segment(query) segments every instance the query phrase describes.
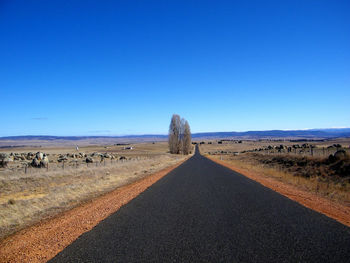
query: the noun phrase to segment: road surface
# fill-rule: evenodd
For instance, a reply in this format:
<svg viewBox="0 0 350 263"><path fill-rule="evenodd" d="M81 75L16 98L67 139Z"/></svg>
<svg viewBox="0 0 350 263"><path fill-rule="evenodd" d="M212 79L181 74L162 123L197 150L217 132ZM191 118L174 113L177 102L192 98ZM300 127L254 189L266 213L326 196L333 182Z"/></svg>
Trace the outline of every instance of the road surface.
<svg viewBox="0 0 350 263"><path fill-rule="evenodd" d="M54 258L50 262L350 262L350 228L305 207L241 175L215 163L200 155L197 151L193 157L171 172L133 200L98 225L92 230L84 234Z"/></svg>

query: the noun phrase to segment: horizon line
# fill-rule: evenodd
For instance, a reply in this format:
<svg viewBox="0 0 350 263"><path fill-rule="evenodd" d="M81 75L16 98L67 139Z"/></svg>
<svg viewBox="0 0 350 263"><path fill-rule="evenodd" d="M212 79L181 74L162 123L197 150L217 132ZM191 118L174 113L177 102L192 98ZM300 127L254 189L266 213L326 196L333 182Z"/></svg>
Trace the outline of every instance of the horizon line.
<svg viewBox="0 0 350 263"><path fill-rule="evenodd" d="M108 137L112 138L119 137L128 137L149 136L166 136L169 134L157 133L142 133L140 134L135 134L113 135L102 135L104 134L96 135L50 135L46 134L46 135L42 134L32 135L34 134L28 135L29 134L23 135L18 135L0 136L0 138L13 137ZM260 130L256 130L234 131L216 131L196 132L191 133L193 134L217 133L235 133L256 132L278 131L314 131L319 130L340 129L350 129L350 127L331 127L327 128L312 128L290 129L280 129Z"/></svg>

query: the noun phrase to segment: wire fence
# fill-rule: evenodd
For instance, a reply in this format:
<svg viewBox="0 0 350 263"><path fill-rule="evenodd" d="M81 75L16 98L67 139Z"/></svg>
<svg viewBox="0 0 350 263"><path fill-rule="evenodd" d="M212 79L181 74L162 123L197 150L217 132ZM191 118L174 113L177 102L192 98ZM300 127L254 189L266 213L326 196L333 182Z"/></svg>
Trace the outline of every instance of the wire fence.
<svg viewBox="0 0 350 263"><path fill-rule="evenodd" d="M344 151L350 155L350 147L313 147L299 148L295 148L289 147L280 149L271 147L270 149L265 148L263 149L255 149L240 151L241 152L236 151L222 150L221 151L207 152L212 155L238 155L244 153L257 153L269 155L289 155L302 156L304 157L309 156L313 157L326 158L330 156L330 155L334 155L337 151Z"/></svg>
<svg viewBox="0 0 350 263"><path fill-rule="evenodd" d="M106 158L99 160L94 160L90 162L85 159L75 159L67 160L59 162L53 161L49 162L47 166L41 167L34 167L29 163L24 163L18 164L14 167L8 167L3 171L7 174L40 174L50 172L60 171L75 170L84 168L87 169L92 168L115 167L122 164L130 164L151 159L157 158L157 156L139 156L135 157L128 157L130 158L125 157L120 159Z"/></svg>
<svg viewBox="0 0 350 263"><path fill-rule="evenodd" d="M284 149L282 150L278 149L264 150L263 153L266 154L276 154L293 155L302 156L323 157L327 157L332 154L333 155L338 151L343 150L348 153L350 154L350 147L342 147L333 148L321 147L323 148L318 147L316 148L310 147L306 148L293 148L289 150L288 149Z"/></svg>

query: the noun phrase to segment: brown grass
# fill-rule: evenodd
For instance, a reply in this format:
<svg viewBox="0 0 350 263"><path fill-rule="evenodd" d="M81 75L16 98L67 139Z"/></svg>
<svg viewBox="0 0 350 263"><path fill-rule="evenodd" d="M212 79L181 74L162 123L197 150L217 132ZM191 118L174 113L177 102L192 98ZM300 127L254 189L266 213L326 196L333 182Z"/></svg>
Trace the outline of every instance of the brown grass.
<svg viewBox="0 0 350 263"><path fill-rule="evenodd" d="M284 155L248 153L243 154L219 153L219 152L245 151L266 142L243 142L243 144L238 146L232 143L228 143L225 145L214 143L201 145L200 151L209 158L254 180L300 203L305 206L331 217L346 225L350 226L350 180L348 172L350 162L349 158L333 162L329 162L327 159L319 157L310 157L291 155ZM349 138L327 142L331 145L334 143L339 143L343 144L349 142ZM208 154L215 151L214 155ZM326 142L320 142L321 145Z"/></svg>
<svg viewBox="0 0 350 263"><path fill-rule="evenodd" d="M286 182L282 181L275 177L270 176L270 174L265 174L260 171L255 171L249 167L243 167L226 160L220 160L219 158L212 156L206 156L216 162L244 175L249 178L260 183L265 186L297 202L309 208L319 212L327 216L336 220L345 225L350 226L350 206L323 197L314 192L307 191L299 187L299 185L293 185Z"/></svg>
<svg viewBox="0 0 350 263"><path fill-rule="evenodd" d="M82 234L90 230L101 221L116 211L122 206L134 198L154 183L179 165L182 162L177 163L150 176L144 178L133 183L117 189L82 205L61 214L48 220L45 220L29 228L23 230L1 241L0 242L0 262L45 262L52 258Z"/></svg>
<svg viewBox="0 0 350 263"><path fill-rule="evenodd" d="M103 150L112 152L122 151L124 156L132 157L132 159L124 162L106 162L106 166L102 165L97 167L93 163L88 167L85 165L78 168L54 169L47 171L44 169L33 169L32 173L16 172L12 170L3 170L0 174L0 239L12 233L37 222L43 219L67 210L80 204L85 201L142 178L183 160L186 157L179 155L171 155L166 153L167 149L166 144L162 143L156 144L135 144L135 150L126 152L120 146L102 147L90 147L84 148L85 152L91 152ZM67 149L45 149L51 153L67 152Z"/></svg>
<svg viewBox="0 0 350 263"><path fill-rule="evenodd" d="M218 144L218 140L209 140L205 141L205 144L201 145L201 151L204 154L216 152L235 152L239 153L244 151L248 151L256 149L263 148L270 146L277 146L281 145L290 146L297 144L301 145L305 143L311 144L317 147L313 151L314 156L328 157L329 154L333 154L336 150L335 148L331 149L327 149L327 147L336 144L340 144L345 147L348 152L350 152L349 145L350 147L350 138L340 138L326 141L304 142L292 142L286 139L287 140L242 140L242 143L237 143L233 141L223 141L222 144ZM310 155L310 153L307 149L302 155ZM208 144L209 141L212 144ZM293 152L289 154L293 155ZM277 153L277 151L274 152Z"/></svg>
<svg viewBox="0 0 350 263"><path fill-rule="evenodd" d="M5 140L4 139L0 140L0 147L6 147L11 146L13 151L17 151L17 147L23 148L40 150L40 149L49 147L54 148L62 148L71 147L74 149L77 144L81 147L82 146L89 146L98 147L102 145L113 145L117 143L123 143L127 142L129 143L138 144L142 142L149 143L155 141L162 141L166 142L167 138L162 139L158 138L119 138L107 137L105 138L90 138L77 140L57 139L53 140L23 139L18 139L14 140L9 139Z"/></svg>
<svg viewBox="0 0 350 263"><path fill-rule="evenodd" d="M305 191L314 193L333 201L343 204L350 207L350 188L349 177L343 178L336 176L330 176L330 169L325 165L315 166L307 165L301 169L292 167L287 168L281 164L274 162L266 163L266 158L271 160L275 157L272 155L270 156L254 154L244 154L239 156L227 155L219 155L209 156L213 159L222 160L226 163L232 164L240 169L254 173L264 177L271 177L278 181L286 183L295 186L300 189ZM322 174L319 176L314 176L317 174ZM284 157L278 156L279 159ZM288 155L286 158L291 158Z"/></svg>
<svg viewBox="0 0 350 263"><path fill-rule="evenodd" d="M241 144L229 141L219 145L215 140L210 144L201 145L200 149L203 154L210 154L211 158L221 159L240 168L265 176L271 177L289 184L296 186L301 189L315 193L334 201L342 203L346 205L350 205L350 178L348 172L350 164L350 160L341 161L329 163L326 158L328 157L329 151L336 151L336 149L326 150L324 157L320 156L310 156L310 154L301 155L295 154L267 154L263 152L255 153L241 153L257 148L269 146L277 146L281 144L290 146L294 144L301 144L304 142L276 141L267 141L269 140L255 141L251 140L247 141L243 140ZM315 145L319 153L323 153L322 148L335 144L340 144L344 147L348 147L350 143L350 138L338 139L327 141L307 143Z"/></svg>

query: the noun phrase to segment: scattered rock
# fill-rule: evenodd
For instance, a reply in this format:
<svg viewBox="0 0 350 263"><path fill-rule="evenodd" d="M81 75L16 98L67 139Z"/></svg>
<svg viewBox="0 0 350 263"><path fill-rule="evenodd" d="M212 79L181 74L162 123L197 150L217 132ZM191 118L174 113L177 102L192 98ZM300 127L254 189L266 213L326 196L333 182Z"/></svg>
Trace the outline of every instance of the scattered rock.
<svg viewBox="0 0 350 263"><path fill-rule="evenodd" d="M46 168L47 168L49 163L49 159L48 159L47 155L44 155L43 159L40 161L40 166Z"/></svg>
<svg viewBox="0 0 350 263"><path fill-rule="evenodd" d="M0 153L0 167L7 167L8 163L13 161L13 156L11 156L5 153Z"/></svg>
<svg viewBox="0 0 350 263"><path fill-rule="evenodd" d="M348 158L349 156L345 150L339 150L334 154L334 158L337 160L342 160Z"/></svg>
<svg viewBox="0 0 350 263"><path fill-rule="evenodd" d="M40 161L43 159L44 155L42 152L37 152L36 155L36 159L38 159Z"/></svg>
<svg viewBox="0 0 350 263"><path fill-rule="evenodd" d="M8 204L13 205L16 203L14 199L9 199L8 202Z"/></svg>
<svg viewBox="0 0 350 263"><path fill-rule="evenodd" d="M39 160L36 158L35 157L32 161L31 166L36 168L40 168L41 167L41 163L40 160Z"/></svg>
<svg viewBox="0 0 350 263"><path fill-rule="evenodd" d="M0 153L0 159L4 159L9 157L9 155L5 153Z"/></svg>
<svg viewBox="0 0 350 263"><path fill-rule="evenodd" d="M61 156L60 158L59 156L58 162L63 162L68 160L69 159L65 156Z"/></svg>

